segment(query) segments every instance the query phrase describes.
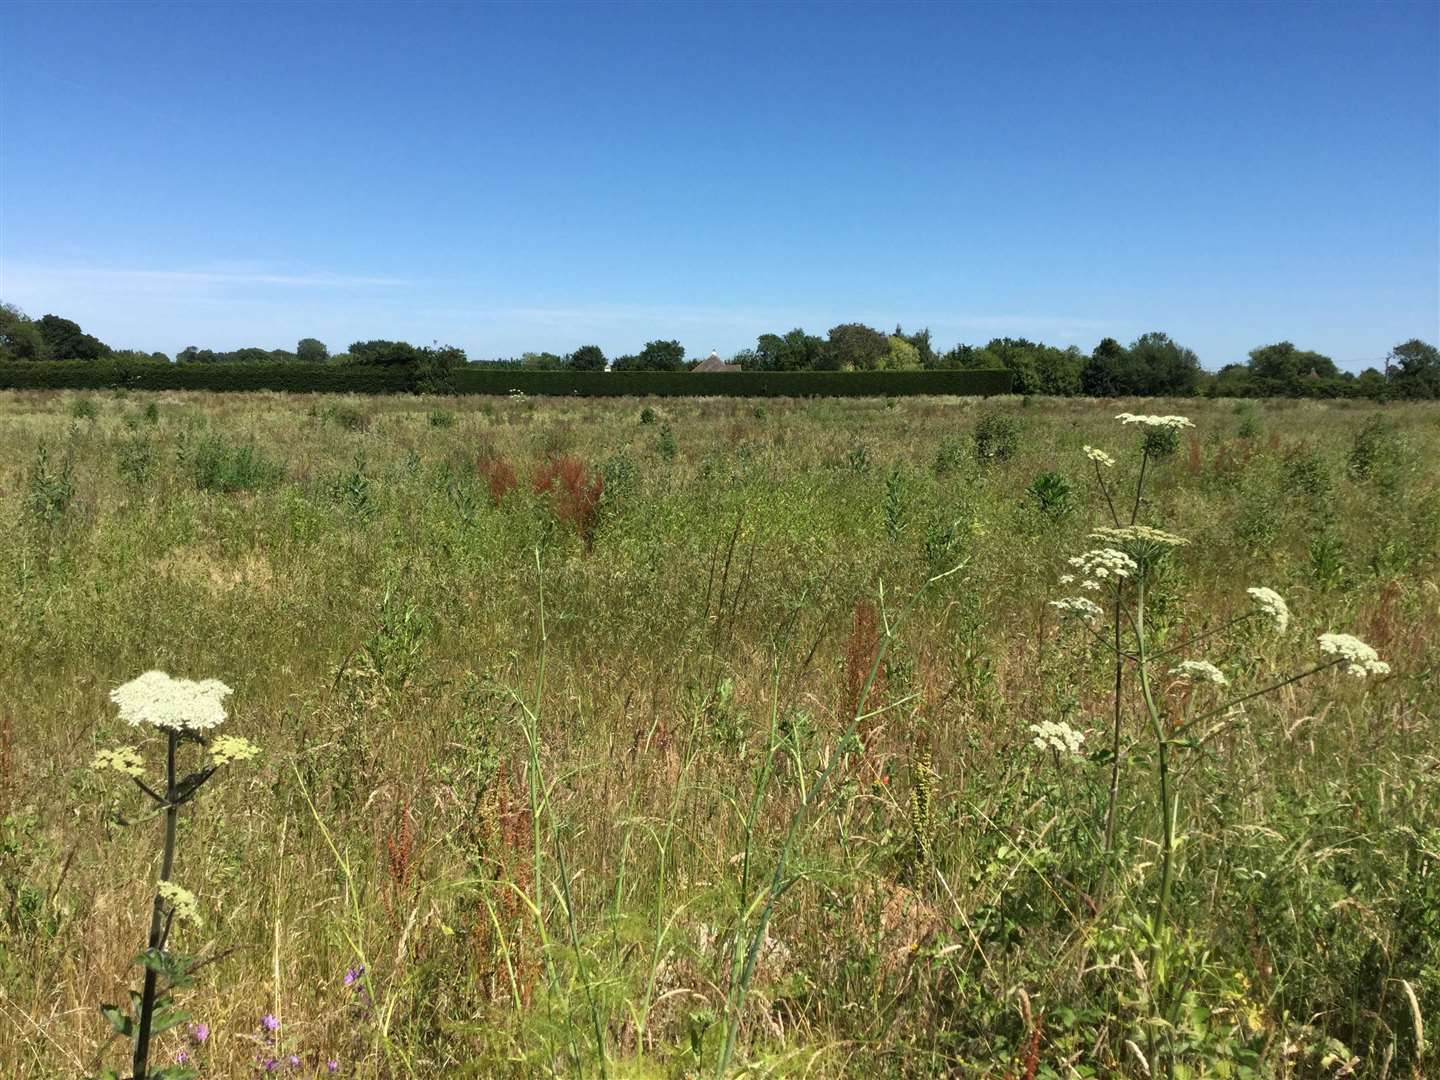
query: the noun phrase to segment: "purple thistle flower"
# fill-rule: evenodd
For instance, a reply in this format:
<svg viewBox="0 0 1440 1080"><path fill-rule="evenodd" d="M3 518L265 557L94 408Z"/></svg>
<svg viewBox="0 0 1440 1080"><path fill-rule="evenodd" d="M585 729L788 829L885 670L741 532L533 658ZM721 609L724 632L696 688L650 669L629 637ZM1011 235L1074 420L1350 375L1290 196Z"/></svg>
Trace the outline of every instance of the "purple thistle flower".
<svg viewBox="0 0 1440 1080"><path fill-rule="evenodd" d="M182 1049L177 1050L174 1056L174 1060L177 1065L183 1065L187 1063L189 1059L187 1051L182 1048Z"/></svg>
<svg viewBox="0 0 1440 1080"><path fill-rule="evenodd" d="M295 1054L291 1054L288 1059L288 1064L293 1068L298 1068L301 1063L300 1057Z"/></svg>
<svg viewBox="0 0 1440 1080"><path fill-rule="evenodd" d="M268 1032L272 1033L278 1030L280 1023L276 1017L271 1013L267 1013L262 1018L260 1022L262 1028Z"/></svg>
<svg viewBox="0 0 1440 1080"><path fill-rule="evenodd" d="M208 1039L209 1031L208 1025L204 1021L190 1025L190 1034L193 1041L197 1044L202 1044Z"/></svg>
<svg viewBox="0 0 1440 1080"><path fill-rule="evenodd" d="M326 1068L327 1072L332 1074L338 1071L339 1067L339 1060L331 1059L327 1061Z"/></svg>
<svg viewBox="0 0 1440 1080"><path fill-rule="evenodd" d="M263 1065L264 1070L268 1072L274 1071L277 1065L275 1058L270 1058L265 1061Z"/></svg>

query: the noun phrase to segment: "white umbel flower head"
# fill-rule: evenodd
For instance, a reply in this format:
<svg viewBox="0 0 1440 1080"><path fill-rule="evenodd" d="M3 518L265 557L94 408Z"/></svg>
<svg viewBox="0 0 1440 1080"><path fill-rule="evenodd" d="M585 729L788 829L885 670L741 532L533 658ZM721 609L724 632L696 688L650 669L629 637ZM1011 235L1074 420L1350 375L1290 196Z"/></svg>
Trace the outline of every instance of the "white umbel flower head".
<svg viewBox="0 0 1440 1080"><path fill-rule="evenodd" d="M1115 459L1103 450L1086 445L1082 448L1085 456L1094 462L1102 466L1109 468L1115 466Z"/></svg>
<svg viewBox="0 0 1440 1080"><path fill-rule="evenodd" d="M1284 633L1288 627L1290 612L1284 599L1275 591L1267 587L1251 587L1246 590L1263 613L1270 618L1277 633Z"/></svg>
<svg viewBox="0 0 1440 1080"><path fill-rule="evenodd" d="M144 775L146 770L143 758L135 747L120 747L120 748L97 751L91 762L91 767L98 770L113 769L125 775L137 778Z"/></svg>
<svg viewBox="0 0 1440 1080"><path fill-rule="evenodd" d="M224 699L233 692L231 688L216 679L197 681L174 678L162 671L150 671L111 691L111 700L119 707L119 716L133 726L149 725L166 730L199 732L216 727L226 719Z"/></svg>
<svg viewBox="0 0 1440 1080"><path fill-rule="evenodd" d="M1345 672L1355 678L1363 678L1369 674L1387 674L1390 670L1389 664L1380 660L1375 650L1370 646L1354 636L1346 634L1326 633L1319 637L1319 645L1323 652L1341 657L1346 661Z"/></svg>
<svg viewBox="0 0 1440 1080"><path fill-rule="evenodd" d="M1228 679L1218 667L1208 661L1200 660L1185 660L1171 670L1171 674L1183 679L1195 682L1208 682L1218 686L1228 685Z"/></svg>
<svg viewBox="0 0 1440 1080"><path fill-rule="evenodd" d="M1049 601L1049 605L1056 608L1066 615L1080 618L1089 621L1101 620L1105 612L1096 604L1087 598L1081 597L1075 597Z"/></svg>
<svg viewBox="0 0 1440 1080"><path fill-rule="evenodd" d="M1047 721L1040 724L1030 725L1029 729L1033 734L1032 745L1040 751L1051 750L1076 755L1080 753L1084 738L1084 734L1063 721Z"/></svg>
<svg viewBox="0 0 1440 1080"><path fill-rule="evenodd" d="M157 891L162 899L170 904L177 919L188 921L198 926L201 925L198 903L193 893L173 882L166 880L158 883Z"/></svg>
<svg viewBox="0 0 1440 1080"><path fill-rule="evenodd" d="M1069 564L1079 570L1084 577L1099 581L1114 578L1121 579L1129 576L1139 567L1133 558L1122 551L1112 548L1099 548L1068 559Z"/></svg>
<svg viewBox="0 0 1440 1080"><path fill-rule="evenodd" d="M1150 427L1165 428L1176 430L1183 428L1191 428L1195 426L1189 418L1176 415L1140 415L1129 413L1121 413L1116 418L1126 425L1137 424Z"/></svg>

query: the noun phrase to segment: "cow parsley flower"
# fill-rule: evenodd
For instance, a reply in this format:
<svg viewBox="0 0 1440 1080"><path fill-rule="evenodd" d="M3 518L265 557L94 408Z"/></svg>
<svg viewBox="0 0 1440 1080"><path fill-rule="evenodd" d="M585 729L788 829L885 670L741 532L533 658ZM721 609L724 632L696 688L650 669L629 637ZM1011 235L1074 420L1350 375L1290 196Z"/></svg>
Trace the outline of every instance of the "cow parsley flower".
<svg viewBox="0 0 1440 1080"><path fill-rule="evenodd" d="M1039 751L1054 750L1062 753L1079 754L1083 743L1084 734L1062 721L1047 721L1040 724L1030 725L1029 730L1035 734L1031 744Z"/></svg>
<svg viewBox="0 0 1440 1080"><path fill-rule="evenodd" d="M1143 525L1131 525L1118 528L1100 527L1093 530L1090 535L1091 539L1118 545L1151 544L1167 547L1175 547L1188 544L1188 540L1166 531Z"/></svg>
<svg viewBox="0 0 1440 1080"><path fill-rule="evenodd" d="M1346 634L1326 633L1319 637L1319 645L1323 652L1341 657L1345 660L1345 673L1357 678L1363 678L1368 674L1387 674L1390 670L1389 664L1380 660L1375 650L1370 646L1354 636Z"/></svg>
<svg viewBox="0 0 1440 1080"><path fill-rule="evenodd" d="M1185 660L1171 670L1171 674L1183 679L1196 682L1207 682L1220 686L1228 685L1229 681L1220 669L1210 662L1202 660Z"/></svg>
<svg viewBox="0 0 1440 1080"><path fill-rule="evenodd" d="M250 760L259 754L259 748L248 740L237 736L225 735L214 738L209 745L210 758L217 765L225 765L240 761Z"/></svg>
<svg viewBox="0 0 1440 1080"><path fill-rule="evenodd" d="M174 678L161 671L149 671L113 690L110 696L119 709L119 716L133 726L149 724L157 728L175 731L202 731L216 727L226 719L223 699L233 692L230 687L215 679L196 681Z"/></svg>
<svg viewBox="0 0 1440 1080"><path fill-rule="evenodd" d="M1049 605L1056 608L1066 615L1074 616L1086 620L1097 620L1103 618L1104 612L1100 607L1089 599L1082 597L1075 597L1049 601Z"/></svg>
<svg viewBox="0 0 1440 1080"><path fill-rule="evenodd" d="M1139 424L1145 426L1178 430L1182 428L1191 428L1195 426L1189 418L1176 415L1140 415L1129 413L1118 414L1116 418L1125 424Z"/></svg>
<svg viewBox="0 0 1440 1080"><path fill-rule="evenodd" d="M1127 577L1138 569L1136 561L1123 551L1108 547L1089 551L1069 559L1069 564L1077 569L1087 578L1102 581L1112 577L1119 579Z"/></svg>
<svg viewBox="0 0 1440 1080"><path fill-rule="evenodd" d="M198 926L202 924L195 895L172 881L165 880L158 883L157 890L161 898L171 905L176 918L193 923Z"/></svg>
<svg viewBox="0 0 1440 1080"><path fill-rule="evenodd" d="M1115 459L1104 451L1087 445L1083 449L1084 454L1092 461L1102 466L1109 468L1115 466Z"/></svg>
<svg viewBox="0 0 1440 1080"><path fill-rule="evenodd" d="M1273 590L1267 587L1251 587L1246 590L1263 613L1271 619L1276 633L1284 633L1288 627L1290 612L1284 599Z"/></svg>
<svg viewBox="0 0 1440 1080"><path fill-rule="evenodd" d="M135 747L122 747L110 750L102 750L96 753L91 762L91 767L98 770L114 769L128 776L137 778L143 776L146 770L143 758Z"/></svg>

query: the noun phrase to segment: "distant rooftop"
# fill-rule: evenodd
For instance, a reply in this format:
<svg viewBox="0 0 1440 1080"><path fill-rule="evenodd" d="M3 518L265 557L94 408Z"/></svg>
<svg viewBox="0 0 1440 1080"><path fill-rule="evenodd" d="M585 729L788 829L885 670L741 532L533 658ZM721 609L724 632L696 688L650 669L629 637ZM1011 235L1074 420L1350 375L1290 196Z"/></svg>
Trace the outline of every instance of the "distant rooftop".
<svg viewBox="0 0 1440 1080"><path fill-rule="evenodd" d="M710 355L692 370L699 372L737 372L742 370L739 364L728 363L719 356L718 352L713 351Z"/></svg>

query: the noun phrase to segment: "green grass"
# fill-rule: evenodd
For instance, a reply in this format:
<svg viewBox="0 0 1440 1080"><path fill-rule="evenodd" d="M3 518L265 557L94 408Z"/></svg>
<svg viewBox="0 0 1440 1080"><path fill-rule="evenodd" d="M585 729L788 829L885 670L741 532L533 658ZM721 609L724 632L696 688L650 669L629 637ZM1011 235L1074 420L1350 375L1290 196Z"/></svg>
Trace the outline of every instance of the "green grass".
<svg viewBox="0 0 1440 1080"><path fill-rule="evenodd" d="M1174 1076L1331 1077L1436 1075L1440 1007L1440 410L1423 405L1015 400L653 400L650 424L635 401L292 397L263 394L80 395L0 393L0 582L0 1076L75 1077L126 1058L95 1009L135 984L159 837L136 792L88 768L95 750L136 740L107 703L109 689L151 667L234 686L229 730L264 747L181 819L176 879L199 896L206 926L176 930L182 951L215 957L181 999L213 1035L193 1056L208 1077L253 1075L264 1012L312 1076L332 1057L354 1076L713 1076L733 1017L733 1069L755 1076L1024 1076L1031 1045L1037 1077L1141 1076L1140 1053L1158 1038ZM1111 671L1102 652L1060 626L1045 601L1105 509L1081 446L1106 448L1132 480L1141 436L1112 420L1125 410L1189 414L1197 426L1154 471L1140 518L1189 538L1150 600L1161 644L1174 645L1246 606L1245 586L1274 586L1296 615L1285 639L1249 634L1203 655L1255 686L1312 659L1319 632L1357 633L1394 666L1375 681L1328 675L1248 704L1234 729L1180 760L1174 933L1152 942L1142 923L1156 896L1158 823L1139 702L1126 699L1126 732L1140 741L1123 769L1115 853L1103 853ZM538 464L568 454L606 481L588 538L559 496L531 491ZM1086 760L1064 762L1031 747L1029 724L1062 719L1088 732ZM732 980L793 827L781 890L741 996ZM885 630L931 577L962 564L925 590L876 663ZM519 486L495 495L493 461L511 466ZM858 701L880 711L844 737ZM363 993L341 985L347 968L364 965ZM179 1028L161 1038L162 1063L183 1043ZM1177 1003L1157 1036L1160 990Z"/></svg>

